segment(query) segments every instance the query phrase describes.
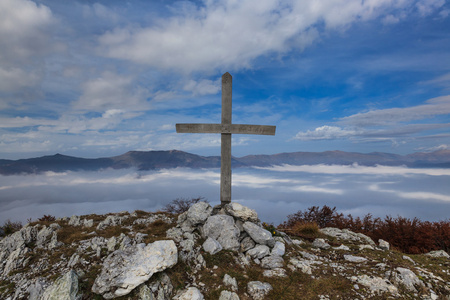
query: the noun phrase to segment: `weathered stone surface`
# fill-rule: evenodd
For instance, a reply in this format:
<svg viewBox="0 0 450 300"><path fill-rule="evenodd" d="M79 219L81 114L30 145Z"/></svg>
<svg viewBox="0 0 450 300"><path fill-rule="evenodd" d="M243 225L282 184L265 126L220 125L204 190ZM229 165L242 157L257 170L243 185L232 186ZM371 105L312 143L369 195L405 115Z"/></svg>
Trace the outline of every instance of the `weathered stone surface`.
<svg viewBox="0 0 450 300"><path fill-rule="evenodd" d="M189 287L188 289L181 291L172 299L177 300L203 300L204 298L199 289L195 287Z"/></svg>
<svg viewBox="0 0 450 300"><path fill-rule="evenodd" d="M397 287L387 280L380 277L374 276L369 276L364 274L364 275L357 276L353 276L349 279L354 282L365 286L375 293L381 293L388 292L392 294L396 294L399 292L398 291Z"/></svg>
<svg viewBox="0 0 450 300"><path fill-rule="evenodd" d="M203 224L211 214L213 209L212 208L208 203L204 202L197 202L191 206L187 212L187 219L192 225Z"/></svg>
<svg viewBox="0 0 450 300"><path fill-rule="evenodd" d="M366 249L371 250L375 250L373 246L371 245L359 245L358 247L360 251Z"/></svg>
<svg viewBox="0 0 450 300"><path fill-rule="evenodd" d="M446 252L443 250L435 250L437 251L432 251L428 253L424 254L431 257L439 257L450 258L450 255Z"/></svg>
<svg viewBox="0 0 450 300"><path fill-rule="evenodd" d="M220 243L216 240L210 237L209 236L205 242L204 242L202 246L205 251L213 255L221 251L223 248Z"/></svg>
<svg viewBox="0 0 450 300"><path fill-rule="evenodd" d="M285 254L285 244L281 242L277 241L276 241L274 246L271 252L271 255L282 256Z"/></svg>
<svg viewBox="0 0 450 300"><path fill-rule="evenodd" d="M254 223L258 222L258 216L255 210L249 208L240 204L235 202L227 203L224 207L226 213L244 222L249 221Z"/></svg>
<svg viewBox="0 0 450 300"><path fill-rule="evenodd" d="M256 244L255 243L251 237L247 236L248 237L243 238L241 242L240 250L241 252L245 252L249 250L250 249L254 248Z"/></svg>
<svg viewBox="0 0 450 300"><path fill-rule="evenodd" d="M316 238L313 242L312 246L316 248L325 249L325 250L330 248L331 247L325 240L320 238Z"/></svg>
<svg viewBox="0 0 450 300"><path fill-rule="evenodd" d="M29 293L28 300L40 300L42 297L43 292L44 294L44 282L40 279L42 278L37 278L34 283L31 284L27 291Z"/></svg>
<svg viewBox="0 0 450 300"><path fill-rule="evenodd" d="M239 296L234 292L226 291L228 290L223 290L220 295L219 300L240 300Z"/></svg>
<svg viewBox="0 0 450 300"><path fill-rule="evenodd" d="M236 279L227 274L225 274L223 280L224 285L231 288L232 291L237 291L238 289L238 287Z"/></svg>
<svg viewBox="0 0 450 300"><path fill-rule="evenodd" d="M62 277L58 279L50 286L46 289L42 296L41 300L59 300L63 299L72 300L76 300L81 299L81 296L77 295L78 291L78 277L76 273L72 270L71 270Z"/></svg>
<svg viewBox="0 0 450 300"><path fill-rule="evenodd" d="M264 245L258 245L253 248L247 251L247 254L251 256L254 260L256 258L261 259L264 257L269 255L270 253L270 249L268 246Z"/></svg>
<svg viewBox="0 0 450 300"><path fill-rule="evenodd" d="M394 281L396 281L405 286L408 291L413 292L417 292L416 286L417 287L422 287L424 286L423 282L419 279L415 273L408 269L407 268L397 267L396 270L396 275Z"/></svg>
<svg viewBox="0 0 450 300"><path fill-rule="evenodd" d="M271 233L263 228L251 222L245 222L243 225L244 229L254 241L258 244L264 245L268 245L269 247L273 247L275 243L275 241L273 238Z"/></svg>
<svg viewBox="0 0 450 300"><path fill-rule="evenodd" d="M154 298L149 298L152 299L159 300L170 299L173 291L173 286L171 281L169 277L166 273L162 272L158 278L158 279L148 284L148 286Z"/></svg>
<svg viewBox="0 0 450 300"><path fill-rule="evenodd" d="M74 215L69 219L68 224L68 225L75 226L80 226L81 224L80 217L78 216Z"/></svg>
<svg viewBox="0 0 450 300"><path fill-rule="evenodd" d="M359 262L363 262L367 261L367 259L363 257L356 256L350 255L344 255L344 259L347 261L359 263Z"/></svg>
<svg viewBox="0 0 450 300"><path fill-rule="evenodd" d="M168 229L166 233L166 237L175 240L176 242L180 242L183 238L183 230L180 228L175 227Z"/></svg>
<svg viewBox="0 0 450 300"><path fill-rule="evenodd" d="M284 264L284 261L282 257L278 256L271 255L264 257L261 261L261 267L267 269L282 268Z"/></svg>
<svg viewBox="0 0 450 300"><path fill-rule="evenodd" d="M353 241L361 243L365 243L369 244L373 246L376 246L374 241L369 237L361 233L356 233L351 231L347 229L341 229L330 227L326 227L319 230L324 234L338 238L338 239L347 240Z"/></svg>
<svg viewBox="0 0 450 300"><path fill-rule="evenodd" d="M339 247L335 247L332 249L338 250L349 251L350 249L349 247L343 244L342 243Z"/></svg>
<svg viewBox="0 0 450 300"><path fill-rule="evenodd" d="M386 241L382 239L379 239L378 242L379 244L379 248L383 250L389 250L390 248L390 244Z"/></svg>
<svg viewBox="0 0 450 300"><path fill-rule="evenodd" d="M102 230L110 226L117 226L122 224L123 220L127 219L129 217L127 216L123 216L109 215L105 220L100 222L97 226L97 230Z"/></svg>
<svg viewBox="0 0 450 300"><path fill-rule="evenodd" d="M273 269L266 270L263 272L263 276L268 277L287 277L286 272L286 270L282 268L277 268Z"/></svg>
<svg viewBox="0 0 450 300"><path fill-rule="evenodd" d="M171 240L169 241L157 241L147 245L143 244L139 244L135 246L130 246L123 250L117 250L112 253L105 259L101 273L96 279L92 288L93 293L101 294L105 299L110 299L128 294L136 287L150 278L154 273L162 271L177 264L178 256L177 249L174 242Z"/></svg>
<svg viewBox="0 0 450 300"><path fill-rule="evenodd" d="M240 246L239 240L240 230L235 226L233 217L226 215L215 215L209 217L205 223L203 227L203 233L205 237L210 237L218 241L224 249L231 250L238 250Z"/></svg>
<svg viewBox="0 0 450 300"><path fill-rule="evenodd" d="M247 292L251 295L254 300L260 300L264 299L267 294L273 289L271 285L269 283L257 281L250 281L247 286Z"/></svg>
<svg viewBox="0 0 450 300"><path fill-rule="evenodd" d="M295 269L299 269L303 273L311 275L312 273L311 264L310 266L310 261L296 258L292 257L294 258L290 258L289 263L290 261L291 266L295 268Z"/></svg>

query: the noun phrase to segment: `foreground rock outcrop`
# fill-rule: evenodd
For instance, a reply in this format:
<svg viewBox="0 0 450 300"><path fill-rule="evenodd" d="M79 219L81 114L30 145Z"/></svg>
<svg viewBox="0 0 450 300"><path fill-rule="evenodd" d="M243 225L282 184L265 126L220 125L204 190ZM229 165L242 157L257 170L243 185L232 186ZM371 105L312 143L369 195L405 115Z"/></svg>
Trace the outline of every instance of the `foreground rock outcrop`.
<svg viewBox="0 0 450 300"><path fill-rule="evenodd" d="M50 222L35 222L0 240L0 299L29 299L33 300L52 299L115 299L203 299L235 300L242 299L299 299L300 295L302 299L450 299L450 259L446 251L434 251L424 255L407 255L391 250L388 242L381 240L376 243L365 235L335 228L323 228L316 239L303 239L273 230L265 229L254 210L237 203L231 203L222 207L211 207L207 202L198 202L178 216L166 213L126 212L104 215L74 216Z"/></svg>

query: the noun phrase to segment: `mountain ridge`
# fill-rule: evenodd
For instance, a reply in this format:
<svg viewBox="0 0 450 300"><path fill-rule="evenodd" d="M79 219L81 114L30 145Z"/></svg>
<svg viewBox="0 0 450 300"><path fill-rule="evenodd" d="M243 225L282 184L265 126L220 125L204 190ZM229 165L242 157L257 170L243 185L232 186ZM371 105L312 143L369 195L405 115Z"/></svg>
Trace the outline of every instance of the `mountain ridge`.
<svg viewBox="0 0 450 300"><path fill-rule="evenodd" d="M40 157L14 160L0 159L0 175L37 174L49 171L55 172L76 171L97 171L105 169L122 169L135 168L143 171L183 167L196 169L201 168L220 168L220 156L202 156L178 150L157 150L153 151L130 151L118 156L94 158L84 158L65 155L59 153ZM232 167L263 167L286 164L293 165L306 165L325 164L348 165L356 163L360 165L369 166L379 165L416 167L421 168L427 167L438 168L450 168L450 150L440 150L432 152L418 152L406 155L379 152L363 153L334 150L321 152L289 152L266 155L262 154L239 157L232 157Z"/></svg>

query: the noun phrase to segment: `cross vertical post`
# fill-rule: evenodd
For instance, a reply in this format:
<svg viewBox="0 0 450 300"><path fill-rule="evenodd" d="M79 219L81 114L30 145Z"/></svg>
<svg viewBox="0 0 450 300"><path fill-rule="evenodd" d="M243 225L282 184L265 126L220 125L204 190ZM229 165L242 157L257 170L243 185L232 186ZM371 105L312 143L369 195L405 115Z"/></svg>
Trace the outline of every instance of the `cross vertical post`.
<svg viewBox="0 0 450 300"><path fill-rule="evenodd" d="M220 193L221 206L231 202L231 188L232 184L231 163L231 138L232 134L247 134L270 135L275 135L276 126L237 124L232 124L232 77L228 72L222 75L222 120L221 124L176 124L176 129L177 133L221 133L221 170Z"/></svg>
<svg viewBox="0 0 450 300"><path fill-rule="evenodd" d="M222 77L222 127L221 140L221 172L220 195L220 199L222 204L231 203L231 186L232 182L231 169L231 135L232 111L232 79L231 75L227 71ZM230 131L226 132L223 131Z"/></svg>

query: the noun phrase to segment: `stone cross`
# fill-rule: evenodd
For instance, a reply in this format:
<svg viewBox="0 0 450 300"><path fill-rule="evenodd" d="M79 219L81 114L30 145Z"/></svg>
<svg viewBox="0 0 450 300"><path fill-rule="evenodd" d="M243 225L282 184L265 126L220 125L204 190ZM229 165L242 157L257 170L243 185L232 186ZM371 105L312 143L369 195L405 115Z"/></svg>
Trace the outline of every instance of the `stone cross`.
<svg viewBox="0 0 450 300"><path fill-rule="evenodd" d="M222 122L219 124L176 124L176 129L177 133L221 133L221 171L220 194L221 206L231 202L231 134L248 134L271 135L275 135L276 126L253 125L241 124L232 124L232 77L228 72L222 75Z"/></svg>

